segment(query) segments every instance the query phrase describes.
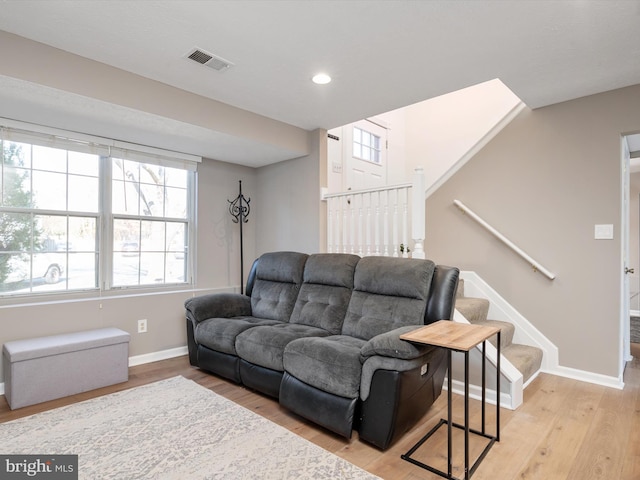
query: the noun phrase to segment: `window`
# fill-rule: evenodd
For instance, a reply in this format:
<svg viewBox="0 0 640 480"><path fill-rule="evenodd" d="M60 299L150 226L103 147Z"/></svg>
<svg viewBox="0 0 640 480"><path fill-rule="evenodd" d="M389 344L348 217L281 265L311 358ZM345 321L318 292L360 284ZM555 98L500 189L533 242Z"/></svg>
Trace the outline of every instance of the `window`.
<svg viewBox="0 0 640 480"><path fill-rule="evenodd" d="M192 200L195 164L168 157L165 151L161 155L72 140L9 129L0 129L1 160L0 173L0 296L153 285L184 284L189 282L189 245L192 220Z"/></svg>
<svg viewBox="0 0 640 480"><path fill-rule="evenodd" d="M366 160L376 164L381 164L381 137L360 128L354 126L353 131L353 156L362 160Z"/></svg>
<svg viewBox="0 0 640 480"><path fill-rule="evenodd" d="M188 222L188 172L184 170L137 162L116 158L111 160L112 176L113 250L112 264L113 268L113 286L119 286L185 282Z"/></svg>

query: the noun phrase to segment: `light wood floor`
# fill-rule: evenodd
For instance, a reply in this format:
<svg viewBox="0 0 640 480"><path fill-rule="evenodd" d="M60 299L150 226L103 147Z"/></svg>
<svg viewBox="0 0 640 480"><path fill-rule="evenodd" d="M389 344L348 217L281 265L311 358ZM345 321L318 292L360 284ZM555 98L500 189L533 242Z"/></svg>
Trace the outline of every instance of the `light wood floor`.
<svg viewBox="0 0 640 480"><path fill-rule="evenodd" d="M501 441L495 444L472 478L479 480L508 480L513 479L570 480L640 480L640 360L634 360L627 365L624 390L617 390L550 375L542 374L525 390L523 405L516 411L503 410L501 416ZM189 366L187 357L181 357L130 368L129 382L13 411L9 410L4 396L0 396L0 423L72 403L178 375L191 379L219 394L234 401L382 478L408 480L433 480L442 478L401 459L400 455L404 453L446 413L446 394L440 397L419 424L388 450L384 452L358 440L356 433L351 440L343 439L299 418L282 408L274 400ZM443 428L413 456L420 460L445 470L446 445L443 437L447 429ZM488 409L487 430L493 428L494 418L492 405ZM454 395L454 411L461 411L462 399ZM472 401L472 414L478 422L478 402ZM484 445L474 440L471 445L473 453L479 451ZM640 359L640 345L634 344L631 351ZM461 445L457 442L453 451L461 451ZM463 476L459 468L454 471L455 476ZM459 465L462 460L459 456L455 460Z"/></svg>

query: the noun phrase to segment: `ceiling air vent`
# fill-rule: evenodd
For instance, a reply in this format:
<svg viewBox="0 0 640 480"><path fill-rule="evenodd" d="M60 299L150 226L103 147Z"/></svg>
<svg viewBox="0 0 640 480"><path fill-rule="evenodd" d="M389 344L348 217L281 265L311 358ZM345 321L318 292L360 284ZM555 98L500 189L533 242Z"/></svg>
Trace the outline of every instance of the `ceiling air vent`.
<svg viewBox="0 0 640 480"><path fill-rule="evenodd" d="M198 63L206 66L220 72L224 71L234 64L220 57L210 53L198 48L194 48L185 55L185 57Z"/></svg>

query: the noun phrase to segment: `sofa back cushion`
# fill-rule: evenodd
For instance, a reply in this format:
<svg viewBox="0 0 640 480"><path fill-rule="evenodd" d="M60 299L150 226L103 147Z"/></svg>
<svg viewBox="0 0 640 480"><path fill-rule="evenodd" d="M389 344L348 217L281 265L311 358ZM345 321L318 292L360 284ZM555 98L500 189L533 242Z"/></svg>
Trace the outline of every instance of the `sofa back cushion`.
<svg viewBox="0 0 640 480"><path fill-rule="evenodd" d="M274 252L264 254L259 258L256 268L255 278L251 292L252 316L285 322L289 321L302 281L305 263L308 258L307 254L292 252Z"/></svg>
<svg viewBox="0 0 640 480"><path fill-rule="evenodd" d="M360 257L348 254L314 254L309 257L305 265L303 282L291 317L290 322L321 328L332 334L340 334L354 284L354 272Z"/></svg>
<svg viewBox="0 0 640 480"><path fill-rule="evenodd" d="M380 334L402 326L423 324L435 265L432 261L428 260L381 257L365 257L360 260L355 270L354 288L348 308L342 332L343 334L366 340Z"/></svg>

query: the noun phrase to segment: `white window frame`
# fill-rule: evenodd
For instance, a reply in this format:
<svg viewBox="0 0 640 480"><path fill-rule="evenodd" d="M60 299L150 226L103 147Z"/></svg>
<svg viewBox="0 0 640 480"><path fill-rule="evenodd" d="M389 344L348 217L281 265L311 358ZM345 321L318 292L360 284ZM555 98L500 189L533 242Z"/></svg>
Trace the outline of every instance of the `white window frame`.
<svg viewBox="0 0 640 480"><path fill-rule="evenodd" d="M382 144L383 140L380 136L361 127L357 126L353 126L352 145L352 156L357 159L371 163L375 165L382 165L382 156L383 146ZM377 148L373 145L367 145L362 140L362 135L367 135L372 140L377 138L378 144ZM368 159L363 155L357 155L355 150L356 146L360 148L361 151L367 150L371 153ZM356 141L356 130L360 132L361 141Z"/></svg>
<svg viewBox="0 0 640 480"><path fill-rule="evenodd" d="M157 290L193 287L195 280L195 260L197 165L203 160L197 156L100 137L61 130L17 121L10 119L0 118L0 137L7 140L101 155L99 174L100 194L98 212L90 213L65 210L26 209L36 215L85 216L92 216L96 218L96 241L98 258L97 273L98 281L96 287L39 292L33 292L7 295L0 293L0 300L70 294L86 291L119 291L137 289L146 289ZM111 210L112 201L111 188L111 163L113 157L187 170L189 171L187 187L187 219L179 219L186 222L186 232L188 239L184 282L148 284L113 287L112 259L114 247L112 227L114 216ZM148 217L149 220L172 220L167 217ZM2 211L15 211L24 209L2 208Z"/></svg>

